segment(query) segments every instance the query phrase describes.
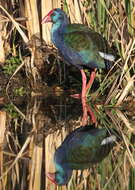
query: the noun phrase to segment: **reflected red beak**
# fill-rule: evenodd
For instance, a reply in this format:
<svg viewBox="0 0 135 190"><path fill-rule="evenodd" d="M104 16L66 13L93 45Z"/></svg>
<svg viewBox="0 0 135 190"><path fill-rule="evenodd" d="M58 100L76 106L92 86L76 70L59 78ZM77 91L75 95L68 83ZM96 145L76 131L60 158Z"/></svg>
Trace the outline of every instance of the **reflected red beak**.
<svg viewBox="0 0 135 190"><path fill-rule="evenodd" d="M55 178L55 173L48 173L46 174L48 178L51 182L52 182L57 185Z"/></svg>

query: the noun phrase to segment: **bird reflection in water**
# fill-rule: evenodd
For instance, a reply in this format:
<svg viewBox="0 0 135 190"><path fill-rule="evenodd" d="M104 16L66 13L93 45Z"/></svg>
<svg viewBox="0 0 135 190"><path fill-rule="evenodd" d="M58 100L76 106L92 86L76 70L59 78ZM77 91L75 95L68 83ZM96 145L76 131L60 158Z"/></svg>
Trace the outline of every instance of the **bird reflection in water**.
<svg viewBox="0 0 135 190"><path fill-rule="evenodd" d="M48 173L47 176L51 181L58 185L67 185L72 175L73 170L81 170L89 168L93 164L95 164L103 160L109 153L113 147L116 143L117 138L116 134L117 133L112 130L104 128L95 128L95 127L94 123L93 125L82 126L76 129L69 134L55 152L54 157L55 169L55 173Z"/></svg>
<svg viewBox="0 0 135 190"><path fill-rule="evenodd" d="M88 116L90 116L90 118L93 124L96 124L96 118L90 106L87 102L86 98L82 98L81 100L82 104L82 111L83 113L81 125L84 126L86 126L88 123Z"/></svg>

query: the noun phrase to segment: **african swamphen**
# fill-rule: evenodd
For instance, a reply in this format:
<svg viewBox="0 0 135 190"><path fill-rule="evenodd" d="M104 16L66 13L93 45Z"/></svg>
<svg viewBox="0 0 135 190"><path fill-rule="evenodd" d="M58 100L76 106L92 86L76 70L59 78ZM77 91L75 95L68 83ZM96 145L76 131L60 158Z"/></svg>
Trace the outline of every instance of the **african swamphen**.
<svg viewBox="0 0 135 190"><path fill-rule="evenodd" d="M95 68L108 69L110 68L112 64L111 63L115 58L107 44L106 40L99 34L82 24L69 24L69 21L65 12L58 8L52 10L43 18L42 23L52 22L53 24L51 31L51 39L54 44L58 49L64 58L68 63L73 65L80 69L82 77L82 95L81 93L82 98L85 97L88 89L91 85L92 84L95 77ZM90 79L87 85L86 84L86 76L84 70L82 70L86 68L90 68L93 69Z"/></svg>
<svg viewBox="0 0 135 190"><path fill-rule="evenodd" d="M93 164L97 163L101 161L108 155L110 151L116 143L117 137L118 134L112 130L108 130L105 128L95 128L93 124L88 126L82 127L76 129L67 136L61 145L56 151L54 156L54 160L56 171L55 173L48 173L47 175L50 180L56 184L60 185L64 185L68 183L72 175L72 173L73 169L77 170L80 169L82 170L90 167L91 164Z"/></svg>

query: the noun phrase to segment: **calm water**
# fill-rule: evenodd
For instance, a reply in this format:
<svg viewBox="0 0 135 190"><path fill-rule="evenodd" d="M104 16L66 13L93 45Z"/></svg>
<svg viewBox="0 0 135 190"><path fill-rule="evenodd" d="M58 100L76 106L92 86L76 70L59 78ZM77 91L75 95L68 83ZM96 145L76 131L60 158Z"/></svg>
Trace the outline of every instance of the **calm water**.
<svg viewBox="0 0 135 190"><path fill-rule="evenodd" d="M46 177L46 173L51 172L55 172L56 169L54 163L54 154L56 150L62 143L67 135L71 134L75 129L81 127L82 117L82 105L80 100L74 99L69 96L53 96L50 95L45 97L34 97L28 100L27 99L23 100L21 104L15 106L8 104L5 109L7 114L6 121L6 127L5 134L1 150L1 174L3 177L1 183L2 189L22 190L31 189L46 189L51 190L55 189L88 190L135 190L135 154L134 150L135 146L135 124L133 112L124 108L119 109L106 107L102 104L94 102L88 102L87 105L96 119L95 128L99 130L103 129L108 130L112 129L117 132L117 135L121 138L114 144L116 145L110 147L109 151L106 152L106 147L101 151L98 149L96 156L96 164L91 163L87 169L79 170L74 170L68 185L59 187L54 184ZM92 117L88 115L88 125L93 125ZM104 152L104 158L101 157ZM80 150L80 155L82 154Z"/></svg>

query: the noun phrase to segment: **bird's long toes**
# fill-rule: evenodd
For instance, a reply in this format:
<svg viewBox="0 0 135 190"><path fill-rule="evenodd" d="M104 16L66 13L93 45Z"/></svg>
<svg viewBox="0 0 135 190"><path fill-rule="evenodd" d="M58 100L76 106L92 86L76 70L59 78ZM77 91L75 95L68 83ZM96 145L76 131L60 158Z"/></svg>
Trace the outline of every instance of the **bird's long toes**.
<svg viewBox="0 0 135 190"><path fill-rule="evenodd" d="M72 94L74 95L69 95L72 97L76 99L81 99L81 94Z"/></svg>

